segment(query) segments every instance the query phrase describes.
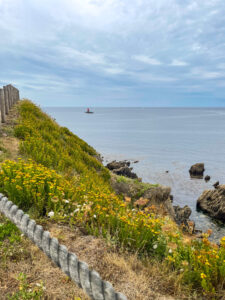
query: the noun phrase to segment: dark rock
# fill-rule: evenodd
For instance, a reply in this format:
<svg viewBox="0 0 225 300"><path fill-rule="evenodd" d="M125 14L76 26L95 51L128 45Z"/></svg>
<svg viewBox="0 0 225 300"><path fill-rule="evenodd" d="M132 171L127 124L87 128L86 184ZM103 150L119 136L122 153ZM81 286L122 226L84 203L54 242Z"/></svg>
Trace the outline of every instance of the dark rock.
<svg viewBox="0 0 225 300"><path fill-rule="evenodd" d="M165 173L169 173L168 169Z"/></svg>
<svg viewBox="0 0 225 300"><path fill-rule="evenodd" d="M170 197L171 188L162 186L154 186L150 184L138 182L137 180L128 179L125 181L120 181L117 176L113 174L111 178L111 184L113 188L118 195L122 195L126 197L131 197L135 201L139 200L143 203L146 203L146 206L150 206L155 205L160 208L162 205L165 211L169 213L174 220L175 216Z"/></svg>
<svg viewBox="0 0 225 300"><path fill-rule="evenodd" d="M204 167L204 163L197 163L193 165L192 165L190 169L189 170L189 171L191 178L203 178L203 174L205 170Z"/></svg>
<svg viewBox="0 0 225 300"><path fill-rule="evenodd" d="M136 160L138 161L134 161L134 163L138 163L140 161Z"/></svg>
<svg viewBox="0 0 225 300"><path fill-rule="evenodd" d="M183 230L188 232L192 234L193 234L196 232L195 229L195 222L190 220L189 218L192 212L190 208L186 205L182 208L179 206L173 206L175 213L175 220L178 225L182 225L183 226Z"/></svg>
<svg viewBox="0 0 225 300"><path fill-rule="evenodd" d="M218 181L213 184L214 188L217 188L219 185L219 181Z"/></svg>
<svg viewBox="0 0 225 300"><path fill-rule="evenodd" d="M125 167L121 167L117 169L113 169L112 171L114 171L112 172L118 175L121 175L129 178L136 179L139 177L134 173L132 172L132 168L127 167L129 166L123 166Z"/></svg>
<svg viewBox="0 0 225 300"><path fill-rule="evenodd" d="M174 195L170 195L170 199L172 203L174 198L173 196Z"/></svg>
<svg viewBox="0 0 225 300"><path fill-rule="evenodd" d="M143 197L148 199L154 204L161 204L170 199L170 195L171 189L170 187L162 186L157 186L159 187L151 188L149 189L144 192Z"/></svg>
<svg viewBox="0 0 225 300"><path fill-rule="evenodd" d="M160 186L158 187L150 188L144 192L143 197L145 199L149 199L149 203L148 206L155 205L158 207L161 207L165 212L167 214L174 220L175 220L175 214L174 209L172 205L172 201L170 197L171 189L170 187L164 186Z"/></svg>
<svg viewBox="0 0 225 300"><path fill-rule="evenodd" d="M212 178L208 175L206 175L204 179L206 182L210 180Z"/></svg>
<svg viewBox="0 0 225 300"><path fill-rule="evenodd" d="M110 170L119 169L122 167L128 167L130 166L130 162L128 161L113 161L109 163L105 166Z"/></svg>
<svg viewBox="0 0 225 300"><path fill-rule="evenodd" d="M225 185L217 185L215 190L208 190L204 191L197 201L197 208L208 214L213 218L220 220L225 223Z"/></svg>
<svg viewBox="0 0 225 300"><path fill-rule="evenodd" d="M179 206L173 206L175 213L175 217L176 221L178 224L182 224L182 223L186 225L192 212L190 208L186 205L182 208Z"/></svg>

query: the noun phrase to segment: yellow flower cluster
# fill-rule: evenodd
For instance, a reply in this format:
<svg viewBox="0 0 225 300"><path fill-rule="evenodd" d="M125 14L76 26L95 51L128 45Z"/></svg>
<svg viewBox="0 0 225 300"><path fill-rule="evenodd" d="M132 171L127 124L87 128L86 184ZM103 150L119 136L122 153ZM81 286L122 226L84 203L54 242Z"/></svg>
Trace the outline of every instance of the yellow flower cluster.
<svg viewBox="0 0 225 300"><path fill-rule="evenodd" d="M31 159L27 163L19 158L18 162L6 160L1 166L0 177L0 186L2 191L6 192L10 199L20 206L22 208L26 210L34 206L38 209L40 214L42 214L50 209L57 208L53 204L51 200L53 195L61 199L65 198L70 196L72 192L71 186L69 182L62 178L62 176L58 174L53 170L51 170L39 164L34 163Z"/></svg>

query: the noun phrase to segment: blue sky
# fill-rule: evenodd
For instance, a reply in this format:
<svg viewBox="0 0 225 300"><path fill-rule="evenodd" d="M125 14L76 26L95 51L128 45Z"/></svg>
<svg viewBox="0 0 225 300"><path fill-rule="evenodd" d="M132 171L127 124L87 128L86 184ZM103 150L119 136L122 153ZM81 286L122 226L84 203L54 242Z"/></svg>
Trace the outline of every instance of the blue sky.
<svg viewBox="0 0 225 300"><path fill-rule="evenodd" d="M0 0L0 85L11 83L21 90L21 97L26 97L43 106L183 106L225 106L225 0L83 0Z"/></svg>

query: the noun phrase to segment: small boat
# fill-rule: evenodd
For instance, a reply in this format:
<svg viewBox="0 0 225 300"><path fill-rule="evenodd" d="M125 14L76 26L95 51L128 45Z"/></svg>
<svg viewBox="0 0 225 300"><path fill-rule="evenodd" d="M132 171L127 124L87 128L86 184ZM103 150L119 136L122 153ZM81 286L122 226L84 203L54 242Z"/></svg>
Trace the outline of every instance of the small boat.
<svg viewBox="0 0 225 300"><path fill-rule="evenodd" d="M91 111L90 110L88 107L85 113L95 113Z"/></svg>

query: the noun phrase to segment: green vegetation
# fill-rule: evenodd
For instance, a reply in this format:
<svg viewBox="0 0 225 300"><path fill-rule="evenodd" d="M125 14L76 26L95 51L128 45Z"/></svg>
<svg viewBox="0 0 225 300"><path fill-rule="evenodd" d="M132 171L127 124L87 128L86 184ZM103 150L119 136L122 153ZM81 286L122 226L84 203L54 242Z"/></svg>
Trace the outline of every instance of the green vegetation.
<svg viewBox="0 0 225 300"><path fill-rule="evenodd" d="M8 296L7 300L39 300L43 299L44 293L44 287L42 282L34 287L28 283L26 275L24 273L20 273L17 280L19 281L19 291L15 293L13 293L13 295Z"/></svg>
<svg viewBox="0 0 225 300"><path fill-rule="evenodd" d="M130 186L130 193L132 189L132 196L131 194L132 200L136 200L144 195L144 193L148 190L159 186L158 184L154 184L146 183L142 182L137 179L133 179L120 175L113 175L117 177L116 178L117 183L124 183Z"/></svg>
<svg viewBox="0 0 225 300"><path fill-rule="evenodd" d="M8 220L4 220L4 222L2 223L0 223L0 246L4 240L8 239L8 241L12 244L21 240L20 235L20 233L16 226ZM3 222L3 219L2 220Z"/></svg>
<svg viewBox="0 0 225 300"><path fill-rule="evenodd" d="M12 161L5 161L2 165L2 169L0 173L0 190L5 193L22 208L27 211L33 210L38 211L39 216L51 214L57 220L62 220L83 226L91 233L113 240L118 246L122 246L150 258L156 258L177 272L178 281L187 284L193 289L200 293L214 298L218 296L217 291L223 290L225 286L225 238L221 240L220 247L209 242L207 233L202 240L196 240L185 242L183 235L173 222L167 217L156 216L153 206L142 211L134 208L130 202L125 202L114 194L109 182L110 174L95 157L97 152L67 129L61 127L32 103L26 100L21 102L19 109L20 113L19 123L15 128L15 134L21 141L20 150L24 160ZM150 187L156 186L138 182L134 182L140 187L140 197ZM126 183L130 180L121 176L118 180Z"/></svg>

